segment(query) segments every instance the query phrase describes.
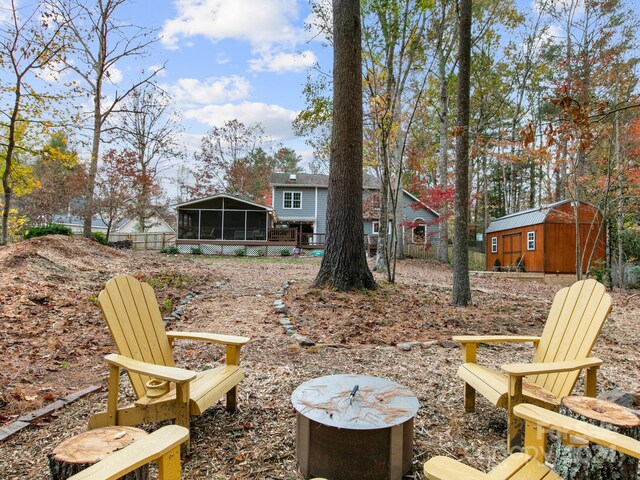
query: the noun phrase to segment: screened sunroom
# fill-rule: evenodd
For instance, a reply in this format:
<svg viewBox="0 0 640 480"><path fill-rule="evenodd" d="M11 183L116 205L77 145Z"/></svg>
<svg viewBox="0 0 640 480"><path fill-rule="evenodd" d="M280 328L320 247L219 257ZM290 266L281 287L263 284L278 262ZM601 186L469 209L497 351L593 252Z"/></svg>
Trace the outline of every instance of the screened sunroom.
<svg viewBox="0 0 640 480"><path fill-rule="evenodd" d="M219 194L213 196L177 205L178 226L177 231L177 240L195 240L199 243L238 242L263 242L267 240L272 221L272 208L262 205L227 194Z"/></svg>

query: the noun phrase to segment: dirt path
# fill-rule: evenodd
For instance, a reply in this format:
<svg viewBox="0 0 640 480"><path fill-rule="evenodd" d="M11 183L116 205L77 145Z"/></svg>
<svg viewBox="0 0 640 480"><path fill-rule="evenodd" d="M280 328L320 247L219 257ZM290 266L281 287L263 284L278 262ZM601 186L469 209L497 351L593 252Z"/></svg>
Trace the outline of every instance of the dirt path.
<svg viewBox="0 0 640 480"><path fill-rule="evenodd" d="M455 333L540 333L554 292L560 287L487 277L473 277L474 305L463 310L449 306L451 275L449 268L410 260L399 265L398 286L386 286L378 292L346 295L308 288L320 264L317 259L230 259L123 254L104 258L98 267L83 245L85 261L77 259L60 270L67 257L47 251L56 248L42 244L37 247L44 256L25 256L18 267L30 274L26 278L4 268L0 273L3 290L0 294L1 379L5 404L0 411L9 420L16 410L49 402L43 396L50 392L52 399L86 384L105 381L106 369L101 358L112 348L99 311L92 301L106 279L117 273L131 273L155 280L179 275L184 283L157 290L161 303L168 299L174 304L189 291L199 292L169 328L249 335L253 341L243 349L243 363L247 375L239 390L239 411L233 415L225 413L222 403L192 421L192 454L184 463L184 479L300 479L295 462L295 415L288 398L297 385L311 378L335 373L353 373L383 376L410 387L421 402L415 427L414 468L408 478L422 479L421 466L427 458L439 454L453 456L482 469L504 459L506 416L481 398L475 414L463 414L460 382L454 377L461 351L448 338ZM89 415L106 407L105 392L81 400L0 445L0 478L47 478L46 454L59 442L84 430ZM639 297L615 292L614 309L593 353L606 361L599 377L599 390L640 391ZM342 346L338 348L302 348L283 332L272 306L278 289L289 280L296 281L284 297L297 330L313 339ZM177 345L176 355L179 365L197 369L217 364L225 354L220 348L189 342ZM480 348L479 361L495 366L512 361L525 361L532 356L528 347L512 346L501 348ZM403 351L393 346L409 340L427 341L429 346ZM49 299L38 304L27 296L45 292ZM23 388L22 399L16 399L14 393L17 387ZM6 266L7 258L0 249L0 266ZM61 278L51 278L53 268ZM31 323L40 330L30 332ZM87 348L76 346L85 340ZM41 354L28 354L36 348ZM101 256L112 252L99 250Z"/></svg>

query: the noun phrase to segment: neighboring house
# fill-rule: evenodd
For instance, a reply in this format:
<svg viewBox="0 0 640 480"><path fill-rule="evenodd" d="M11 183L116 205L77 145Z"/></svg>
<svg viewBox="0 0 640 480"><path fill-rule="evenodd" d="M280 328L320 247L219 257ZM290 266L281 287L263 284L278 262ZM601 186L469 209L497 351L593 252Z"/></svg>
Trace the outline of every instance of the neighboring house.
<svg viewBox="0 0 640 480"><path fill-rule="evenodd" d="M175 229L162 217L156 213L146 219L147 226L144 233L175 233ZM135 218L128 218L119 222L115 227L115 231L119 233L140 233L140 228L138 220Z"/></svg>
<svg viewBox="0 0 640 480"><path fill-rule="evenodd" d="M59 224L70 228L74 234L83 234L83 220L81 217L69 215L53 215L50 223ZM147 228L145 233L175 233L174 229L167 221L157 214L149 218L148 222L151 226ZM112 229L110 233L140 233L137 219L126 218L118 222ZM92 219L92 232L98 232L107 233L107 225L97 216Z"/></svg>
<svg viewBox="0 0 640 480"><path fill-rule="evenodd" d="M326 232L326 219L328 184L328 175L273 173L270 178L276 227L297 229L302 239L323 243ZM403 191L402 206L403 218L400 227L405 236L405 242L425 243L437 241L438 226L436 224L439 214L408 192ZM376 236L380 233L379 210L379 198L380 184L377 178L364 174L363 179L363 209L364 229L363 234Z"/></svg>
<svg viewBox="0 0 640 480"><path fill-rule="evenodd" d="M576 221L573 202L569 199L504 216L491 222L486 231L487 244L486 249L487 269L491 269L497 259L503 268L521 263L528 272L557 273L567 274L576 272ZM583 273L586 273L587 263L598 260L605 261L605 235L606 229L602 222L602 212L594 206L584 202L577 202L580 238L580 250L583 260Z"/></svg>
<svg viewBox="0 0 640 480"><path fill-rule="evenodd" d="M78 216L68 215L53 215L50 223L62 225L71 229L74 234L82 234L83 230L84 222L82 218ZM92 232L100 232L106 234L107 230L107 225L98 217L94 217L92 220Z"/></svg>

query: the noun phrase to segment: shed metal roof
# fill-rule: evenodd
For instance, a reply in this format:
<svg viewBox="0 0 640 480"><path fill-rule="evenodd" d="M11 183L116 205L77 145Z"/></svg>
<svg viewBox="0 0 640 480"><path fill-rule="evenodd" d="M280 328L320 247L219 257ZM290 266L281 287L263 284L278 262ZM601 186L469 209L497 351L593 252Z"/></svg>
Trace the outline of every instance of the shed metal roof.
<svg viewBox="0 0 640 480"><path fill-rule="evenodd" d="M571 201L572 200L567 199L531 209L518 212L493 220L487 228L486 232L487 234L495 232L535 225L544 223L545 220L549 212L554 208L558 206Z"/></svg>

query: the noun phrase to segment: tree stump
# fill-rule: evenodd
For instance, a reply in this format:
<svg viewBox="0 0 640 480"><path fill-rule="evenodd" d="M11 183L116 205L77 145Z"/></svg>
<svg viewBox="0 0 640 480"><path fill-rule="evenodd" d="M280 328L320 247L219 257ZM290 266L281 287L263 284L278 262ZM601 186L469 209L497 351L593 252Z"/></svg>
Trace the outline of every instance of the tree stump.
<svg viewBox="0 0 640 480"><path fill-rule="evenodd" d="M557 443L554 471L566 480L638 480L638 460L606 447L591 443L576 447L567 445L560 438ZM563 399L560 408L560 414L640 440L640 418L625 408L610 401L588 397L570 396Z"/></svg>
<svg viewBox="0 0 640 480"><path fill-rule="evenodd" d="M108 455L129 445L148 434L143 430L131 427L120 427L110 426L91 430L66 440L59 444L49 455L50 480L64 480L96 463ZM120 478L127 480L147 480L149 476L148 463Z"/></svg>

